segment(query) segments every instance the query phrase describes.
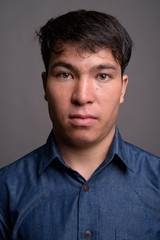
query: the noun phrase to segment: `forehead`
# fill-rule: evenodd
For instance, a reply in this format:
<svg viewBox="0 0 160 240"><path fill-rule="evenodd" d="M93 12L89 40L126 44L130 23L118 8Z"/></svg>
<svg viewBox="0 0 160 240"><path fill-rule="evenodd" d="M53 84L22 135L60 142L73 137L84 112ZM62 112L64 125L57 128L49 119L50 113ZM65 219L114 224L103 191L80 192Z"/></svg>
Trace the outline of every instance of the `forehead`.
<svg viewBox="0 0 160 240"><path fill-rule="evenodd" d="M58 53L52 53L50 60L50 64L57 61L61 60L62 61L72 61L73 64L76 64L76 62L80 62L79 63L83 62L87 63L91 63L99 61L109 63L113 65L114 64L117 68L121 66L119 64L118 62L114 57L112 53L111 49L107 48L99 48L95 49L92 51L87 49L83 49L76 44L75 44L71 42L68 42L63 46L63 50Z"/></svg>

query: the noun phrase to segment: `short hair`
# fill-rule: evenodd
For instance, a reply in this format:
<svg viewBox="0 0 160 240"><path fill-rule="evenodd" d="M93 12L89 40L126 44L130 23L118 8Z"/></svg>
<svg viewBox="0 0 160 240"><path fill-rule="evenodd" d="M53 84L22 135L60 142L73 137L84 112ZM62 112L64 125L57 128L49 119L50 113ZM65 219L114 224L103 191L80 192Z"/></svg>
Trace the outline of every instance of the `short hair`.
<svg viewBox="0 0 160 240"><path fill-rule="evenodd" d="M59 54L64 50L64 45L69 41L71 41L81 49L86 51L95 52L102 48L110 48L115 59L120 64L122 75L131 57L132 41L129 35L123 26L119 22L116 18L108 14L103 13L95 11L79 10L75 11L72 11L65 14L54 19L50 19L45 25L41 27L39 32L36 32L41 46L41 52L46 71L48 72L50 57L52 53Z"/></svg>

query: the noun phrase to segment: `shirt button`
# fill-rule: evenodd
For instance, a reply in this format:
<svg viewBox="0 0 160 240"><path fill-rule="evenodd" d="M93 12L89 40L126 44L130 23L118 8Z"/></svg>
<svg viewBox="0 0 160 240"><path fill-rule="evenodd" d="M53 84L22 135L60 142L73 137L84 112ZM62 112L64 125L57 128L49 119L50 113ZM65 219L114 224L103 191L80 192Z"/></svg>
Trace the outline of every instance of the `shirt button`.
<svg viewBox="0 0 160 240"><path fill-rule="evenodd" d="M90 188L88 184L87 183L84 187L85 192L88 192Z"/></svg>
<svg viewBox="0 0 160 240"><path fill-rule="evenodd" d="M90 233L92 232L88 230L84 232L84 236L87 240L88 239L90 238L92 233Z"/></svg>

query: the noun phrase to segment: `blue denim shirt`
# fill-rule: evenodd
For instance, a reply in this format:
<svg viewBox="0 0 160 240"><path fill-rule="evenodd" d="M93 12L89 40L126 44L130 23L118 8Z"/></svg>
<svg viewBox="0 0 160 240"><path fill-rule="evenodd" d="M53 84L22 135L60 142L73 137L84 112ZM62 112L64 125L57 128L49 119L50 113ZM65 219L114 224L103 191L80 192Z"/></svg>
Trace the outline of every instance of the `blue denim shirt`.
<svg viewBox="0 0 160 240"><path fill-rule="evenodd" d="M54 141L53 133L51 133L45 145L36 150L10 165L0 170L0 239L25 240L83 240L87 239L94 240L156 240L160 239L160 158L150 154L128 143L123 141L117 129L107 157L104 161L87 181L78 173L65 164L59 151Z"/></svg>

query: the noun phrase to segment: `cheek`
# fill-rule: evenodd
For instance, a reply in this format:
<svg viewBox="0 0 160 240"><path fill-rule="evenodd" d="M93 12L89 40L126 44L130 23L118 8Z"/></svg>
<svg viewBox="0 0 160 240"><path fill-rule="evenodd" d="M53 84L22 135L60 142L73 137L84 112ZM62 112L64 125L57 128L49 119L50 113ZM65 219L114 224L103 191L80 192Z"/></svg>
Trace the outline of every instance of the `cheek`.
<svg viewBox="0 0 160 240"><path fill-rule="evenodd" d="M51 84L48 86L47 93L47 94L50 100L56 102L66 102L69 98L70 89L68 87L64 86L61 84Z"/></svg>
<svg viewBox="0 0 160 240"><path fill-rule="evenodd" d="M54 91L52 90L48 91L48 104L50 115L52 115L52 118L55 118L55 116L59 118L63 118L63 115L65 115L65 113L68 107L67 108L68 104L68 100L69 98L67 94L67 90L66 92L63 88L63 90L54 89Z"/></svg>
<svg viewBox="0 0 160 240"><path fill-rule="evenodd" d="M118 105L120 104L121 90L121 88L120 87L116 88L118 87L114 88L116 87L109 87L111 88L104 89L104 91L100 93L101 99L101 105L108 109L112 109L113 107L113 109Z"/></svg>

